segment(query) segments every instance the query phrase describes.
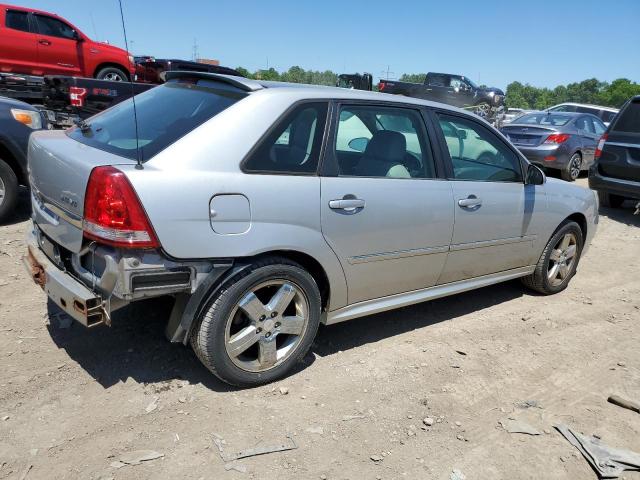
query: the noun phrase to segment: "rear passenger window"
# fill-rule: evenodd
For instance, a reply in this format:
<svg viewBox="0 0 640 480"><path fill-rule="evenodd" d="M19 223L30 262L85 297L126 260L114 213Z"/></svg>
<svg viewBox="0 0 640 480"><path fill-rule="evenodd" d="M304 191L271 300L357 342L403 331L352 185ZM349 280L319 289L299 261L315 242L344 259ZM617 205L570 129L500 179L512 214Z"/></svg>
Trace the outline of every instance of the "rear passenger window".
<svg viewBox="0 0 640 480"><path fill-rule="evenodd" d="M455 180L467 180L501 182L522 182L521 164L518 156L487 128L473 121L458 117L446 115L439 115L439 122L450 154Z"/></svg>
<svg viewBox="0 0 640 480"><path fill-rule="evenodd" d="M35 17L39 33L43 35L52 36L62 38L71 39L75 39L75 31L70 26L63 22L52 17L38 14L35 14Z"/></svg>
<svg viewBox="0 0 640 480"><path fill-rule="evenodd" d="M385 178L435 178L435 170L429 142L424 129L424 122L420 113L412 109L378 106L344 106L341 110L336 134L335 155L338 165L339 175L346 176Z"/></svg>
<svg viewBox="0 0 640 480"><path fill-rule="evenodd" d="M285 117L260 143L243 163L243 170L248 172L267 173L314 174L317 169L322 141L326 120L328 104L324 102L318 103L305 103L298 106Z"/></svg>
<svg viewBox="0 0 640 480"><path fill-rule="evenodd" d="M30 31L28 19L28 13L23 11L9 10L6 13L6 27L12 29L26 32Z"/></svg>

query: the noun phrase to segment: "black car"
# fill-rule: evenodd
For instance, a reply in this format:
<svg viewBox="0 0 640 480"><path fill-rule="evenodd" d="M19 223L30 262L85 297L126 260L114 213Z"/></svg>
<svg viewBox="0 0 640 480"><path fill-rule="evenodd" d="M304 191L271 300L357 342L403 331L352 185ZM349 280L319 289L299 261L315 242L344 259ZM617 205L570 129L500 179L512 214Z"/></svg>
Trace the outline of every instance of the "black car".
<svg viewBox="0 0 640 480"><path fill-rule="evenodd" d="M479 87L467 77L460 75L441 73L427 73L423 84L385 80L381 80L379 84L379 92L397 94L439 102L463 108L475 107L477 111L485 116L490 116L500 108L504 106L504 92L498 88L490 87Z"/></svg>
<svg viewBox="0 0 640 480"><path fill-rule="evenodd" d="M596 160L589 172L589 185L591 189L597 190L601 205L607 207L619 207L626 198L640 200L640 96L634 96L622 108L599 141L595 154Z"/></svg>
<svg viewBox="0 0 640 480"><path fill-rule="evenodd" d="M47 127L47 120L43 113L26 103L0 96L0 224L13 212L18 196L19 185L28 185L27 162L27 149L29 137L32 132Z"/></svg>

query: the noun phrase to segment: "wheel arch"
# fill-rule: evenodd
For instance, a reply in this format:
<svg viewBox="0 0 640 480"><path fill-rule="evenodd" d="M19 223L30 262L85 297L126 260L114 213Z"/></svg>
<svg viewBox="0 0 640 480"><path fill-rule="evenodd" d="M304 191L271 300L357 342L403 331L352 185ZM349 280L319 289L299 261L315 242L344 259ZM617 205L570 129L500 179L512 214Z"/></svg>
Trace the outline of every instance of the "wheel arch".
<svg viewBox="0 0 640 480"><path fill-rule="evenodd" d="M94 70L92 77L95 78L100 70L111 67L121 70L129 81L131 80L131 75L127 68L122 65L115 62L105 62L98 64Z"/></svg>
<svg viewBox="0 0 640 480"><path fill-rule="evenodd" d="M568 216L560 225L561 225L568 221L574 221L579 225L582 232L583 238L583 242L585 242L587 237L588 222L584 214L580 213L579 211ZM557 227L560 228L560 226Z"/></svg>
<svg viewBox="0 0 640 480"><path fill-rule="evenodd" d="M12 170L16 176L20 185L28 185L26 173L20 164L18 160L10 148L5 145L1 140L0 143L0 160L7 164Z"/></svg>

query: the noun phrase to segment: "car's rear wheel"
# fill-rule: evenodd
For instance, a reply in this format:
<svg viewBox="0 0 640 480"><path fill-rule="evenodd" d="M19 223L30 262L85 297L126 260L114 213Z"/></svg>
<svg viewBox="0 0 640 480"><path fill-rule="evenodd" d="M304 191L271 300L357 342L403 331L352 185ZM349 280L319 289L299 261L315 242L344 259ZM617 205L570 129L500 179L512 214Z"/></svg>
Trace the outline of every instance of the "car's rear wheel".
<svg viewBox="0 0 640 480"><path fill-rule="evenodd" d="M4 221L13 211L18 197L18 189L19 187L17 178L10 166L0 159L0 222Z"/></svg>
<svg viewBox="0 0 640 480"><path fill-rule="evenodd" d="M616 195L601 191L598 191L598 195L600 206L611 208L619 208L624 201L624 197Z"/></svg>
<svg viewBox="0 0 640 480"><path fill-rule="evenodd" d="M582 157L580 153L576 151L571 157L566 167L561 170L561 177L566 181L575 181L578 177L580 173L582 164Z"/></svg>
<svg viewBox="0 0 640 480"><path fill-rule="evenodd" d="M210 300L200 317L191 337L191 344L198 357L208 369L223 381L236 386L253 386L271 382L288 374L304 356L312 344L320 322L321 300L319 289L313 277L299 265L284 258L273 257L259 261L225 284Z"/></svg>
<svg viewBox="0 0 640 480"><path fill-rule="evenodd" d="M557 293L565 289L576 272L584 242L582 230L578 224L572 221L567 221L560 226L546 245L533 273L521 280L527 287L546 295Z"/></svg>
<svg viewBox="0 0 640 480"><path fill-rule="evenodd" d="M122 70L118 68L114 67L107 67L100 70L96 75L96 79L103 80L113 81L124 82L128 81L128 77L126 73Z"/></svg>

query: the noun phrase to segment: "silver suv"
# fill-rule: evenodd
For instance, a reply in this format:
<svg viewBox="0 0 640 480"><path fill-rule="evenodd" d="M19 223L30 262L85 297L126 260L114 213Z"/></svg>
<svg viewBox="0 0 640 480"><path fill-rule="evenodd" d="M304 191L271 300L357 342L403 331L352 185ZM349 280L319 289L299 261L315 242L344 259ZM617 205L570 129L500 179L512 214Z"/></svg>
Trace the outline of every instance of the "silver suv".
<svg viewBox="0 0 640 480"><path fill-rule="evenodd" d="M488 123L461 110L432 102L368 92L257 81L220 75L171 72L165 84L135 97L136 125L132 101L122 103L65 132L38 132L31 136L29 155L33 218L26 263L35 280L62 310L88 327L111 322L111 312L140 299L169 295L175 300L165 333L172 342L190 343L200 360L222 380L241 387L265 383L286 375L309 350L321 322L327 325L517 278L541 294L563 291L576 271L579 259L596 231L598 205L593 192L561 181L549 180Z"/></svg>

